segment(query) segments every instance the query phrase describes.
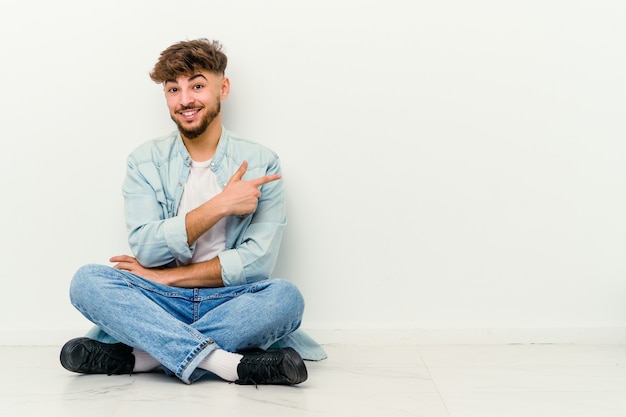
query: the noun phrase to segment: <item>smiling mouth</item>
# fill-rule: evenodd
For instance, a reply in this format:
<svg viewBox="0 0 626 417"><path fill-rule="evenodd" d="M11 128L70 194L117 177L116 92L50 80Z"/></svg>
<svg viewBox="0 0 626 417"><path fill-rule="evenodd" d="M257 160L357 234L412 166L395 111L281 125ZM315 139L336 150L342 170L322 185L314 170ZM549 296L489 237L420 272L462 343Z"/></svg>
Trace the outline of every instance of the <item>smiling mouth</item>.
<svg viewBox="0 0 626 417"><path fill-rule="evenodd" d="M187 109L176 112L185 118L192 118L202 109L200 108L195 108L191 109Z"/></svg>

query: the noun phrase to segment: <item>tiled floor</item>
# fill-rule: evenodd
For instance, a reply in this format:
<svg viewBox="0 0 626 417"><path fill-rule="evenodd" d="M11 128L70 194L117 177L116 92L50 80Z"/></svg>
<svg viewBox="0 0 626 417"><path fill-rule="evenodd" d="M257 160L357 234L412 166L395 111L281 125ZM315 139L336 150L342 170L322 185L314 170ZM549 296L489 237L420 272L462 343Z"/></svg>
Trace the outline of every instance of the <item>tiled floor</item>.
<svg viewBox="0 0 626 417"><path fill-rule="evenodd" d="M274 417L321 416L390 417L403 416L454 417L585 417L626 416L626 346L552 345L414 346L359 346L331 345L326 347L330 359L316 363L307 362L310 379L296 387L268 386L240 386L216 380L201 381L188 386L163 374L143 374L128 376L75 375L64 370L58 363L59 347L0 347L0 415L10 417L32 416L65 417L185 416L189 415Z"/></svg>

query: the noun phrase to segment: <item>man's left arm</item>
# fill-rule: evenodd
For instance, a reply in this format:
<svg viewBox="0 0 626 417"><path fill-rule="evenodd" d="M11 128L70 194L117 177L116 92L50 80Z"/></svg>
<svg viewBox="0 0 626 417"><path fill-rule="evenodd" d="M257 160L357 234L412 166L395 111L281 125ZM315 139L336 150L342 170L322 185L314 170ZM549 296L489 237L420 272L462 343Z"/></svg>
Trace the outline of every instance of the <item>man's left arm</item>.
<svg viewBox="0 0 626 417"><path fill-rule="evenodd" d="M121 255L110 258L110 262L115 263L114 268L128 271L143 278L169 286L187 288L195 288L220 287L224 286L222 279L222 275L220 263L217 257L208 261L182 266L167 268L148 268L144 267L138 262L136 258L126 255Z"/></svg>
<svg viewBox="0 0 626 417"><path fill-rule="evenodd" d="M277 260L283 233L286 223L286 206L284 194L284 179L264 184L260 189L261 193L256 211L248 216L233 216L229 219L230 227L240 231L234 242L227 242L227 249L218 254L222 271L222 278L225 286L243 285L269 278L273 270ZM262 175L281 174L281 170L278 157L265 166L265 172L258 172L253 175Z"/></svg>

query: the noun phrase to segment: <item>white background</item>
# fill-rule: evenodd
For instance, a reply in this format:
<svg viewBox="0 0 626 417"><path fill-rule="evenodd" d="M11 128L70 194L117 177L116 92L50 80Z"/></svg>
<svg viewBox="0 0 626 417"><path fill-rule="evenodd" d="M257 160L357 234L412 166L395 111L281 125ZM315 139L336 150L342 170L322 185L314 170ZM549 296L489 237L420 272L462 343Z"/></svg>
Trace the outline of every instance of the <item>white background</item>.
<svg viewBox="0 0 626 417"><path fill-rule="evenodd" d="M92 1L0 0L1 252L0 344L56 343L91 327L69 303L68 286L74 271L84 263L106 263L110 256L128 252L120 191L127 154L140 143L173 130L160 89L147 77L160 52L174 42L201 37L221 40L228 55L232 92L223 107L225 125L232 131L273 148L282 157L290 221L275 275L296 281L308 302L303 326L317 332L361 330L373 338L392 328L406 334L421 330L530 329L606 329L618 339L626 332L626 182L624 116L626 112L626 3L618 0L543 1L377 1L319 0L314 2L237 0L179 3L161 0Z"/></svg>

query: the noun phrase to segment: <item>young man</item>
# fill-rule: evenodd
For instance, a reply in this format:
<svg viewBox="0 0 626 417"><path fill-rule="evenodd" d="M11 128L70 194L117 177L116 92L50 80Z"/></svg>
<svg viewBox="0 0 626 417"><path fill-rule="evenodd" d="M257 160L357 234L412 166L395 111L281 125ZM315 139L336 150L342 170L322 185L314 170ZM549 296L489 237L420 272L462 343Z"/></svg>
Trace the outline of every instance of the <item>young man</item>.
<svg viewBox="0 0 626 417"><path fill-rule="evenodd" d="M62 347L60 359L63 366L72 372L118 374L150 371L160 367L189 384L209 371L225 380L243 384L299 384L307 379L307 371L302 358L316 360L325 357L322 348L299 330L304 304L300 291L289 281L269 278L276 261L286 217L279 159L274 152L258 144L234 136L221 125L221 103L229 94L230 82L225 73L227 58L218 42L200 39L176 43L163 51L150 76L157 83L162 84L171 117L178 127L177 132L144 144L130 154L123 189L129 243L135 257L123 255L110 258L115 266L87 265L78 270L71 283L70 295L73 305L96 326L88 336L70 340Z"/></svg>

